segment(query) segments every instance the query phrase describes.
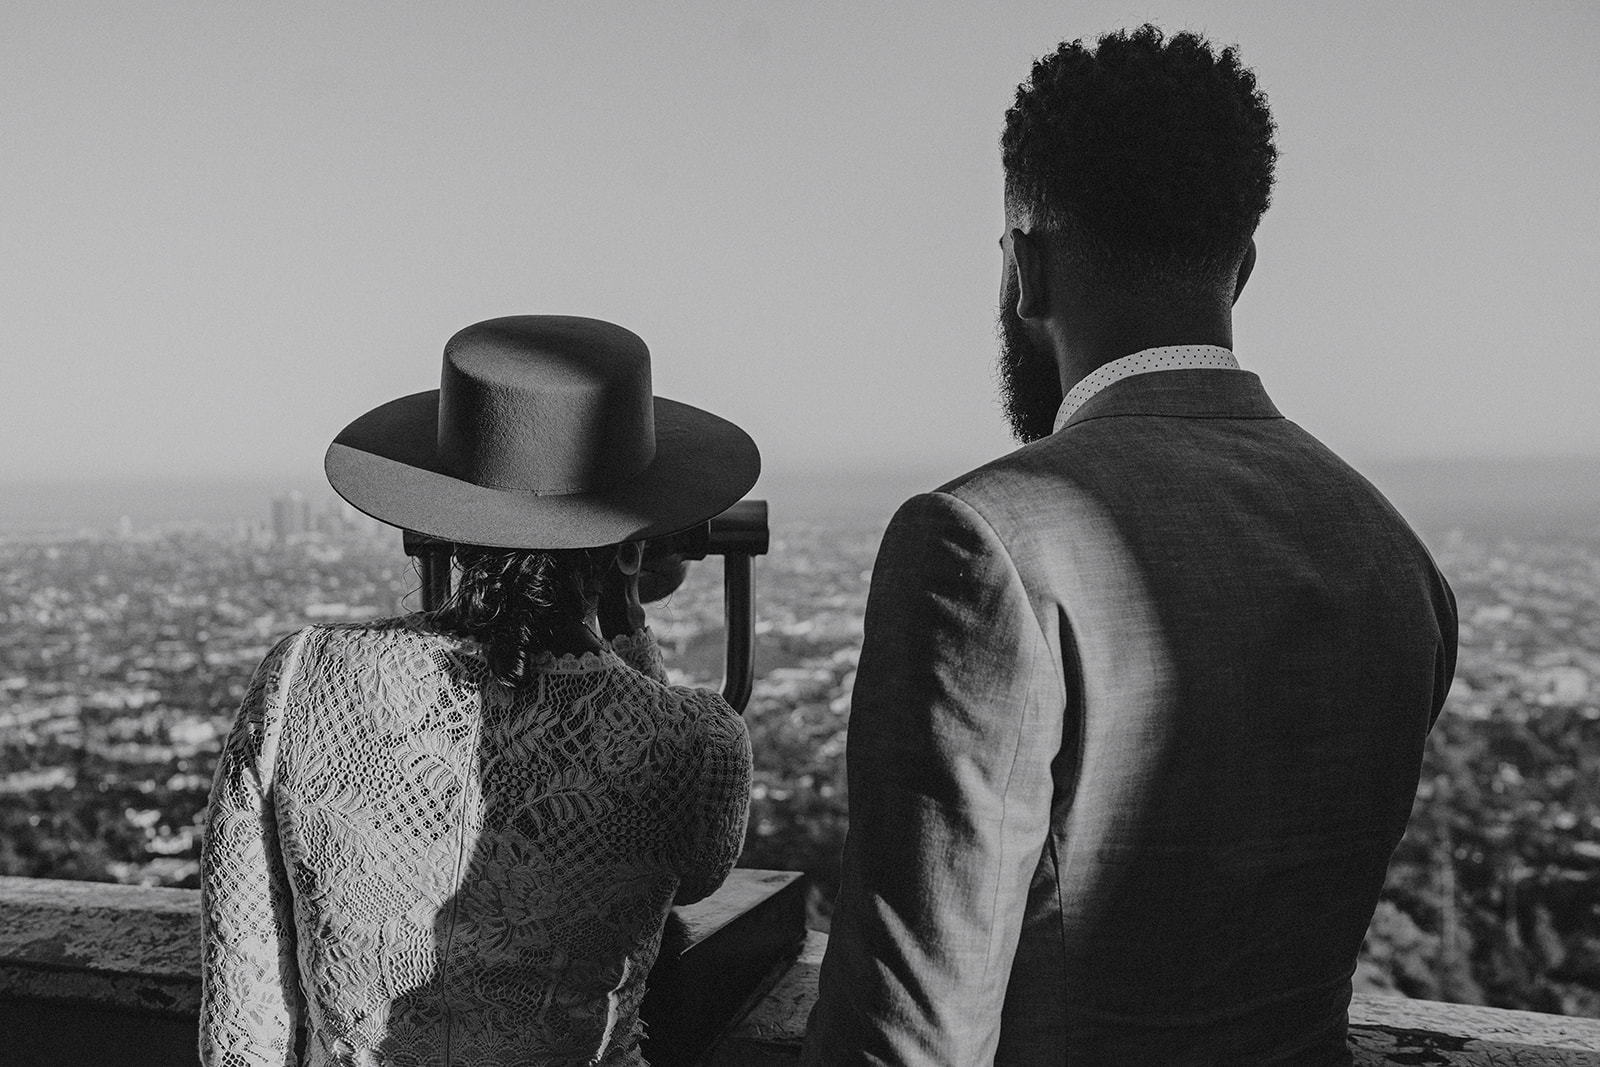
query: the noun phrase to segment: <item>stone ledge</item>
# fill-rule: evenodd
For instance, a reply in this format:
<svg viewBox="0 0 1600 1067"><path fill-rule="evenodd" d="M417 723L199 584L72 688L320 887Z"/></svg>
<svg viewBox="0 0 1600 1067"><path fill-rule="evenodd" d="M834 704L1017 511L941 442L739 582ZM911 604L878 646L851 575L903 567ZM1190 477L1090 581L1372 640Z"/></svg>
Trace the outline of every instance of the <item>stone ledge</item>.
<svg viewBox="0 0 1600 1067"><path fill-rule="evenodd" d="M1356 1067L1384 1067L1402 1064L1442 1064L1483 1067L1600 1067L1600 1020L1390 997L1359 995L1353 998L1350 1011L1351 1041Z"/></svg>
<svg viewBox="0 0 1600 1067"><path fill-rule="evenodd" d="M808 933L797 959L753 1008L714 1048L702 1067L781 1067L798 1063L806 1020L817 994L817 978L827 941L826 935L813 931Z"/></svg>
<svg viewBox="0 0 1600 1067"><path fill-rule="evenodd" d="M113 1062L125 1065L193 1064L198 1003L198 894L192 891L0 877L0 1030L6 1034L5 1060L37 1067ZM692 1061L730 1018L738 1018L702 1063L704 1067L780 1067L797 1063L806 1017L813 1002L826 935L810 933L794 959L803 913L803 884L791 873L738 870L720 892L699 904L675 910L652 995L657 1036L665 1039L655 1057L658 1067ZM1600 1067L1600 1020L1373 996L1356 996L1351 1005L1351 1042L1356 1067L1424 1064L1447 1067Z"/></svg>
<svg viewBox="0 0 1600 1067"><path fill-rule="evenodd" d="M197 891L79 882L0 877L0 999L88 1005L160 1016L196 1018L199 1006L199 897Z"/></svg>
<svg viewBox="0 0 1600 1067"><path fill-rule="evenodd" d="M1387 997L1356 995L1350 1008L1350 1042L1356 1067L1397 1067L1401 1065L1429 1065L1433 1067L1600 1067L1600 1020ZM817 978L827 936L811 932L797 960L744 1019L716 1047L703 1067L788 1067L798 1062L806 1018L816 997Z"/></svg>
<svg viewBox="0 0 1600 1067"><path fill-rule="evenodd" d="M3 877L0 881L0 1030L5 1036L0 1062L45 1067L114 1062L129 1067L197 1064L200 939L198 891ZM793 872L736 869L718 891L697 904L674 908L641 1013L650 1029L645 1053L660 1067L692 1064L789 966L805 935L805 882Z"/></svg>
<svg viewBox="0 0 1600 1067"><path fill-rule="evenodd" d="M786 973L805 939L805 877L793 872L736 870L718 891L702 902L673 909L655 967L651 971L640 1013L648 1029L642 1052L657 1067L697 1063L720 1036L739 1020L778 977Z"/></svg>

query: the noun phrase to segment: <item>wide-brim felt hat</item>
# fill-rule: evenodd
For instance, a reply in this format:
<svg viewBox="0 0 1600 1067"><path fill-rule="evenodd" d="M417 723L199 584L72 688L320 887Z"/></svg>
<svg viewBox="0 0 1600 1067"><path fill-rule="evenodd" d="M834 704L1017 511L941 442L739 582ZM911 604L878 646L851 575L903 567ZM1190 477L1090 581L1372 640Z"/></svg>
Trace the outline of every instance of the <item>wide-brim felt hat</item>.
<svg viewBox="0 0 1600 1067"><path fill-rule="evenodd" d="M653 395L648 348L638 336L615 324L589 318L529 315L486 320L458 332L445 346L440 388L391 400L354 420L334 439L325 456L325 471L333 488L350 504L381 521L449 542L512 548L584 548L659 537L685 530L726 510L752 488L761 470L758 448L740 427L705 410Z"/></svg>

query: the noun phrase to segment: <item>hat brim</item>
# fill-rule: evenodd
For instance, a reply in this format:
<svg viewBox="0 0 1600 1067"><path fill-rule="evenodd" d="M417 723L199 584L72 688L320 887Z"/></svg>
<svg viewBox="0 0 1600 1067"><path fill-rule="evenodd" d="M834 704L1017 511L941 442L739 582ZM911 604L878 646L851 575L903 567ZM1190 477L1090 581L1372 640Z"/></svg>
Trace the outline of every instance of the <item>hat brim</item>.
<svg viewBox="0 0 1600 1067"><path fill-rule="evenodd" d="M336 492L357 509L386 523L451 542L510 548L587 548L664 536L687 529L726 510L749 491L760 473L760 455L752 439L735 424L695 407L655 396L656 454L651 463L636 476L598 491L549 496L479 485L442 472L435 461L439 390L431 390L390 401L352 421L334 440L325 455L325 473Z"/></svg>

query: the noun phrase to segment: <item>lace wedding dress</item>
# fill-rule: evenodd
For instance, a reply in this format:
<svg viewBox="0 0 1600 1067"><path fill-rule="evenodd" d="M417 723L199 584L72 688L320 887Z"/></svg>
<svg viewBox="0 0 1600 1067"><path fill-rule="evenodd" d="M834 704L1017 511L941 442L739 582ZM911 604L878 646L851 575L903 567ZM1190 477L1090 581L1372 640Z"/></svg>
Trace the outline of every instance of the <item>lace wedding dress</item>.
<svg viewBox="0 0 1600 1067"><path fill-rule="evenodd" d="M666 684L657 646L647 630L618 639L598 654L545 659L533 686L513 692L491 678L477 643L434 631L422 615L356 625L308 627L279 643L256 672L218 766L202 860L203 975L200 1050L205 1065L414 1065L418 1067L641 1066L638 1008L670 903L696 900L722 883L740 851L748 804L750 749L744 723L717 695Z"/></svg>

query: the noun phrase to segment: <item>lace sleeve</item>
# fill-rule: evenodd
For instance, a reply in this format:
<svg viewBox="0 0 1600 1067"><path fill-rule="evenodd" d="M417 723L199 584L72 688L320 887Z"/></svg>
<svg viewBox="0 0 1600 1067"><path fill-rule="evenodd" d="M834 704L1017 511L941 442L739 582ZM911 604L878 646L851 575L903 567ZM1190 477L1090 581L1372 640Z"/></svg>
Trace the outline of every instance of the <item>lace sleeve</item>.
<svg viewBox="0 0 1600 1067"><path fill-rule="evenodd" d="M208 1067L295 1064L295 1031L301 1013L289 885L277 846L276 823L270 799L271 780L283 710L283 691L295 668L307 630L276 645L256 671L222 752L212 789L201 861L202 979L199 1043L200 1061Z"/></svg>
<svg viewBox="0 0 1600 1067"><path fill-rule="evenodd" d="M691 903L711 894L726 879L742 849L749 807L752 754L746 723L720 696L702 689L674 689L699 708L694 708L702 727L696 753L699 765L693 780L697 795L675 904Z"/></svg>
<svg viewBox="0 0 1600 1067"><path fill-rule="evenodd" d="M667 681L662 655L652 631L646 626L630 634L620 634L611 639L611 647L627 665L654 680L663 683Z"/></svg>

